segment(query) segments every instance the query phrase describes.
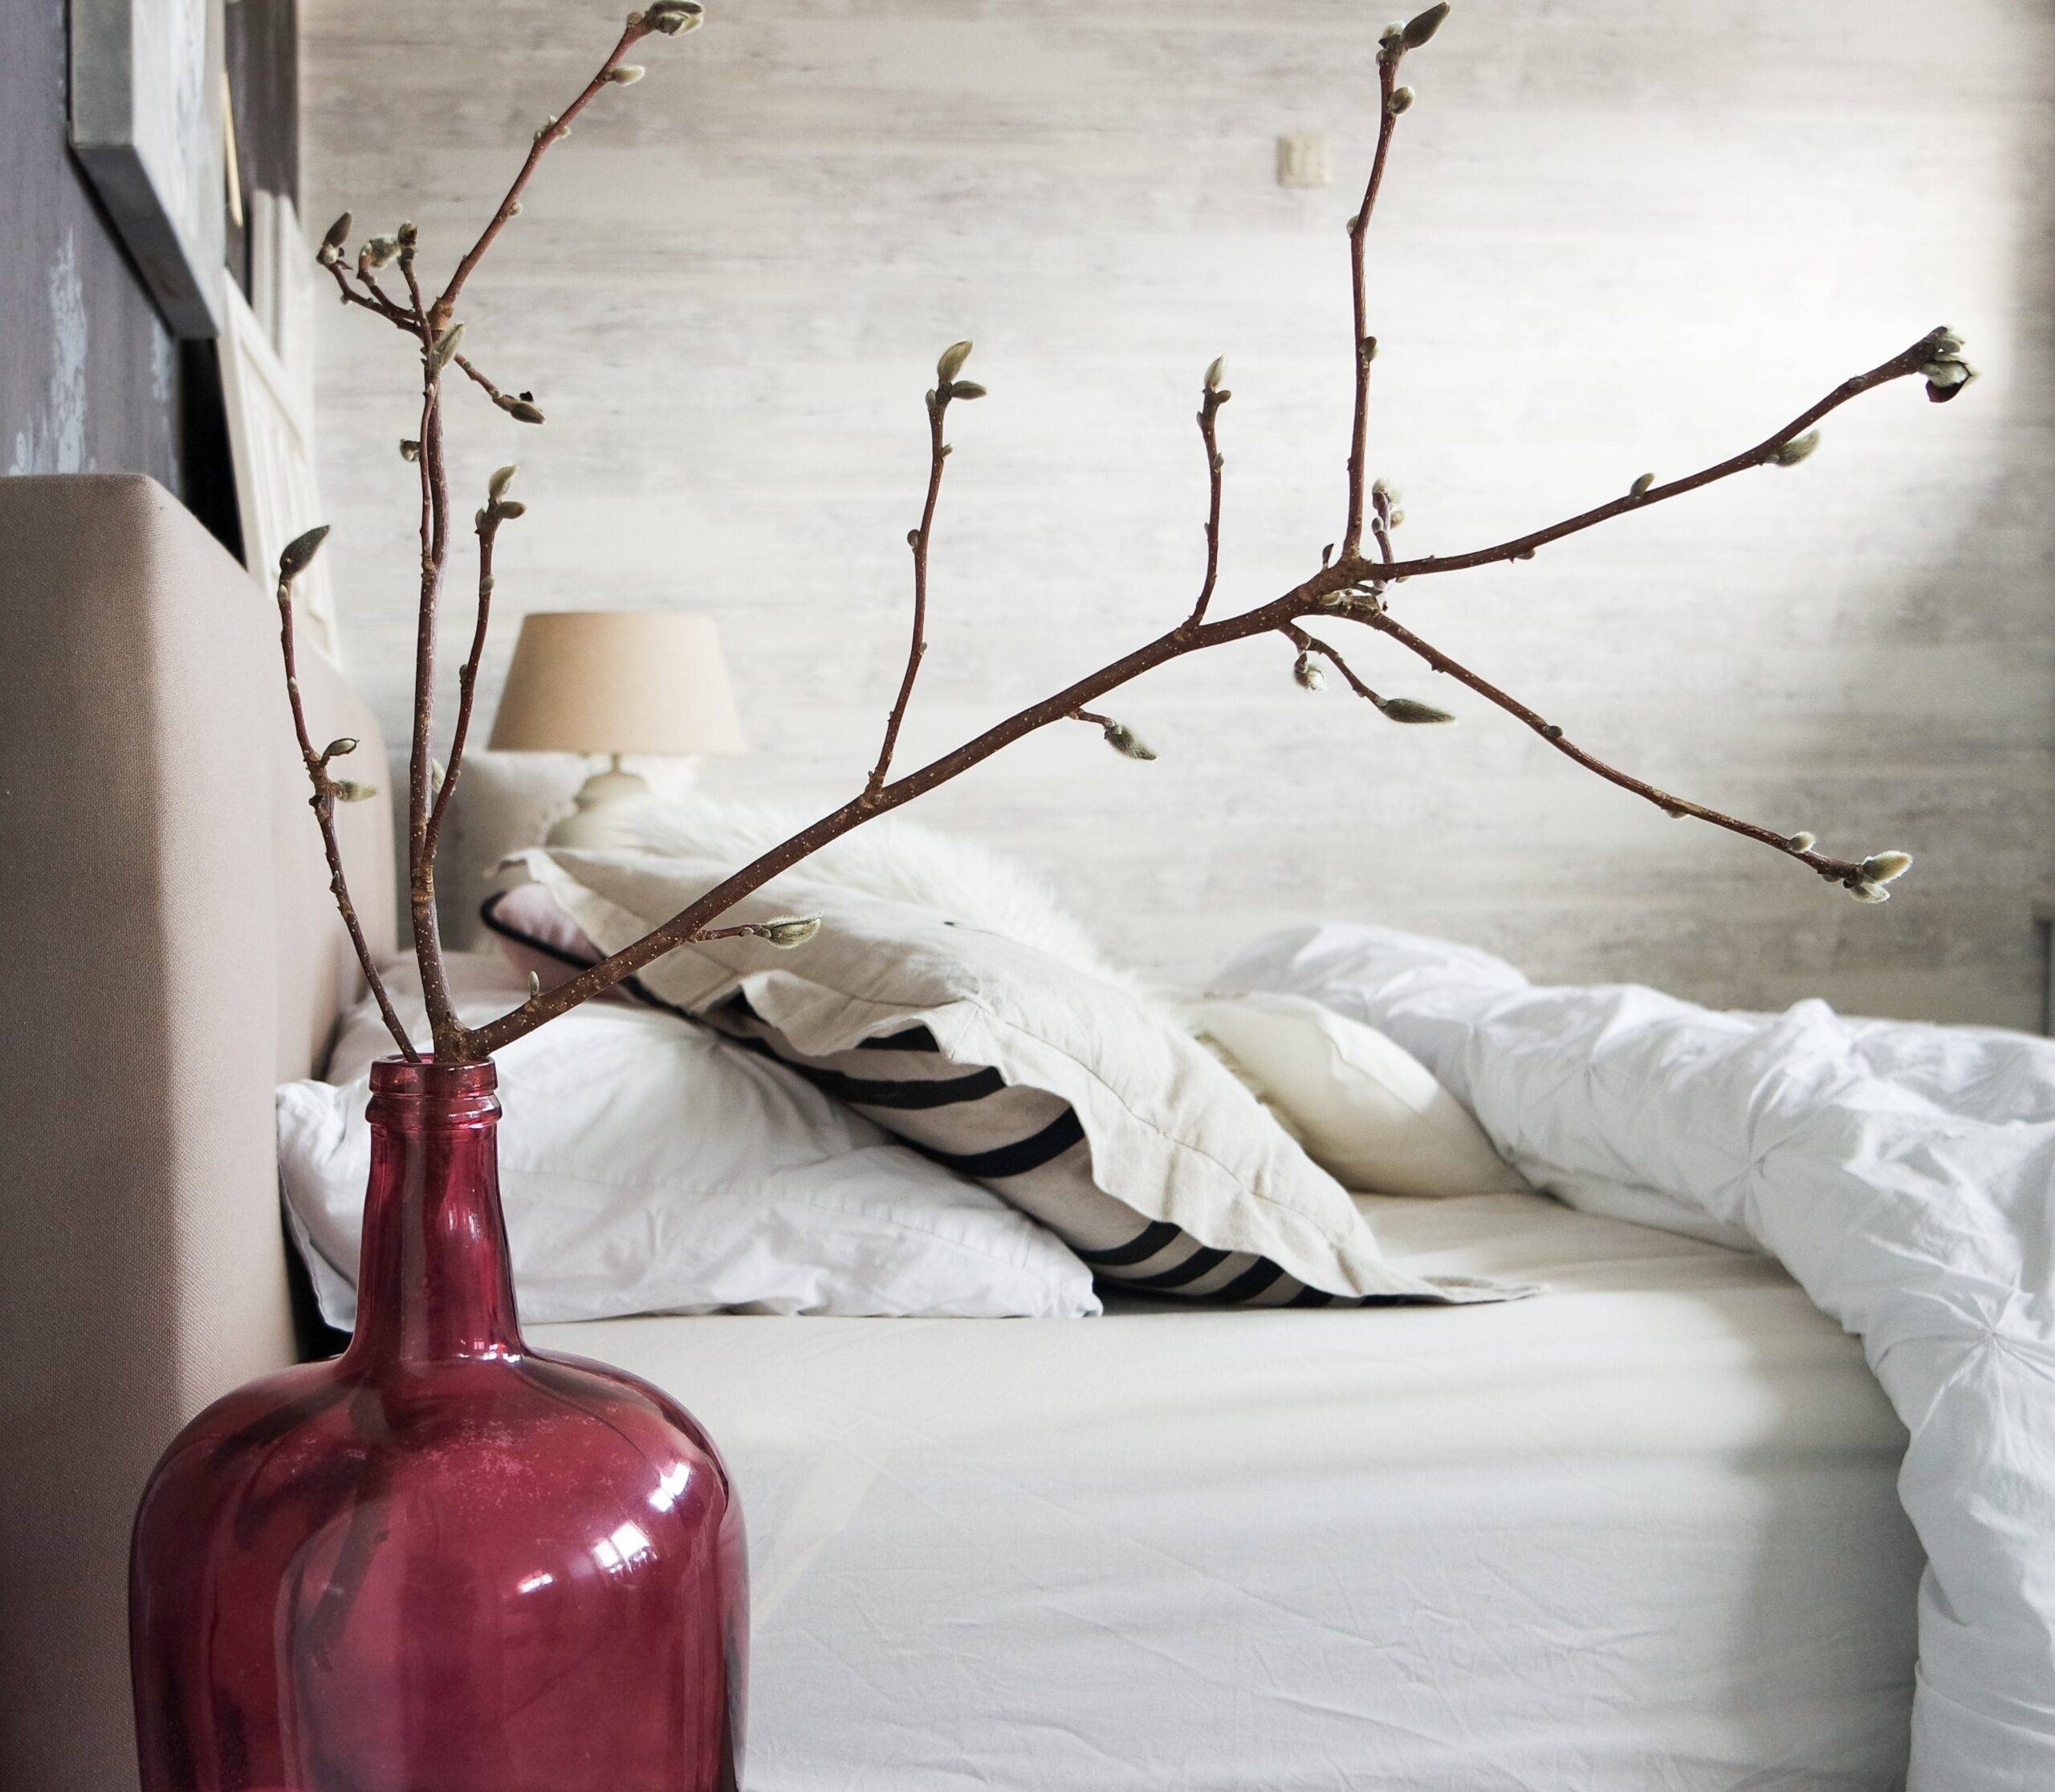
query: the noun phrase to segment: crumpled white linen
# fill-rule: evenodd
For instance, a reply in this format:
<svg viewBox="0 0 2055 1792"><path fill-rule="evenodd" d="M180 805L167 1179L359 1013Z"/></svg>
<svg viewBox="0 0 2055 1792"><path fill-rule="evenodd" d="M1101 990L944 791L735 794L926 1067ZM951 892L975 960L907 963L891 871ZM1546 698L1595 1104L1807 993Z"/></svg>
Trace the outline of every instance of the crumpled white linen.
<svg viewBox="0 0 2055 1792"><path fill-rule="evenodd" d="M1469 1105L1500 1151L1534 1183L1572 1203L1618 1213L1621 1191L1646 1192L1658 1223L1666 1198L1744 1233L1781 1262L1818 1307L1862 1339L1868 1362L1910 1433L1899 1495L1926 1552L1908 1792L2042 1792L2055 1785L2055 1043L2001 1031L1844 1019L1817 1000L1775 1016L1718 1013L1635 986L1539 988L1489 954L1389 930L1329 923L1288 930L1259 941L1226 967L1219 986L1299 992L1388 1032Z"/></svg>

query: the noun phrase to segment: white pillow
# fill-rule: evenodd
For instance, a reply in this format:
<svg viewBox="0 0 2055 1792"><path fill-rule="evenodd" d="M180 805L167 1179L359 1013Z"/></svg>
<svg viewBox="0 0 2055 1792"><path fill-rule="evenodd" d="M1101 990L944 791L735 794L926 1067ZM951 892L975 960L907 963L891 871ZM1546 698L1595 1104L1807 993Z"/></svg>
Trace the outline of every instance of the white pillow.
<svg viewBox="0 0 2055 1792"><path fill-rule="evenodd" d="M558 1019L498 1054L501 1184L522 1317L535 1323L706 1310L866 1315L1082 1317L1100 1310L1089 1271L1058 1240L983 1189L923 1159L788 1071L672 1016L621 1004L591 1004ZM281 1167L292 1226L330 1323L349 1327L368 1161L368 1065L392 1046L368 1000L345 1025L330 1072L345 1081L287 1084L277 1094ZM461 1018L477 1025L519 1003L527 987L502 963L451 958ZM417 981L396 970L395 1002L411 1032L425 1034Z"/></svg>
<svg viewBox="0 0 2055 1792"><path fill-rule="evenodd" d="M1530 1191L1523 1176L1501 1158L1471 1115L1417 1059L1380 1032L1300 996L1257 992L1207 997L1187 1006L1184 1019L1202 1040L1213 1045L1279 1114L1314 1160L1353 1191L1420 1197Z"/></svg>
<svg viewBox="0 0 2055 1792"><path fill-rule="evenodd" d="M803 949L782 951L755 939L712 939L673 950L639 974L647 994L748 1038L926 1151L976 1177L1056 1232L1106 1281L1183 1297L1301 1305L1365 1297L1444 1301L1502 1298L1506 1291L1463 1279L1426 1280L1384 1262L1371 1229L1339 1184L1308 1159L1243 1085L1186 1032L1128 993L1008 937L934 912L787 876L730 907L722 926L798 913L821 914L823 931ZM649 854L531 851L525 865L598 951L616 951L724 878L726 862Z"/></svg>

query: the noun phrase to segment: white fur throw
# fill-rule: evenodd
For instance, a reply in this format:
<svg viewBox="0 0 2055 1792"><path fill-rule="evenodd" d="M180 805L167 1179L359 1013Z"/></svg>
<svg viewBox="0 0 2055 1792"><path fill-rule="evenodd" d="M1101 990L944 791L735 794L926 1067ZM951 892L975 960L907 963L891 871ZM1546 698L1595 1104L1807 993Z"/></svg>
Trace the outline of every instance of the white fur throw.
<svg viewBox="0 0 2055 1792"><path fill-rule="evenodd" d="M1006 855L891 816L865 825L810 856L791 875L930 911L1033 947L1138 996L1146 993L1142 982L1113 963L1040 874ZM631 845L642 850L739 867L804 828L815 817L765 804L657 796L641 802L624 829Z"/></svg>

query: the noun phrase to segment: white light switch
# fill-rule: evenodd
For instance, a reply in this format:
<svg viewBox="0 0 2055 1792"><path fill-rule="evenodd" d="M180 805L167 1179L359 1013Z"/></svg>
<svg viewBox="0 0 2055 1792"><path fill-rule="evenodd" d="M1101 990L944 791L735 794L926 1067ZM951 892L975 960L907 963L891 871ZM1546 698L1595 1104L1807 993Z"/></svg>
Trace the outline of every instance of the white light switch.
<svg viewBox="0 0 2055 1792"><path fill-rule="evenodd" d="M1327 186L1331 180L1329 140L1325 133L1295 133L1280 136L1277 140L1277 181L1280 186L1307 188Z"/></svg>

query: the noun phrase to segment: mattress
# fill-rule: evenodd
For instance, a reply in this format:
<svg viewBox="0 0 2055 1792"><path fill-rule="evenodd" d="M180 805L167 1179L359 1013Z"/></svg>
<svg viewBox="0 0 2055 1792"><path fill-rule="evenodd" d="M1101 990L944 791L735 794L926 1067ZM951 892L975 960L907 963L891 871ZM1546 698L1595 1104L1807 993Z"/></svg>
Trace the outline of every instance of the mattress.
<svg viewBox="0 0 2055 1792"><path fill-rule="evenodd" d="M1540 1281L1541 1296L1499 1306L1259 1312L1128 1304L1088 1322L657 1318L533 1329L536 1344L612 1361L673 1391L710 1427L739 1486L751 1533L754 1611L749 1791L1235 1792L1403 1788L1408 1792L1882 1792L1904 1774L1919 1554L1893 1489L1905 1436L1850 1341L1770 1261L1518 1195L1371 1203L1379 1233L1408 1269Z"/></svg>

